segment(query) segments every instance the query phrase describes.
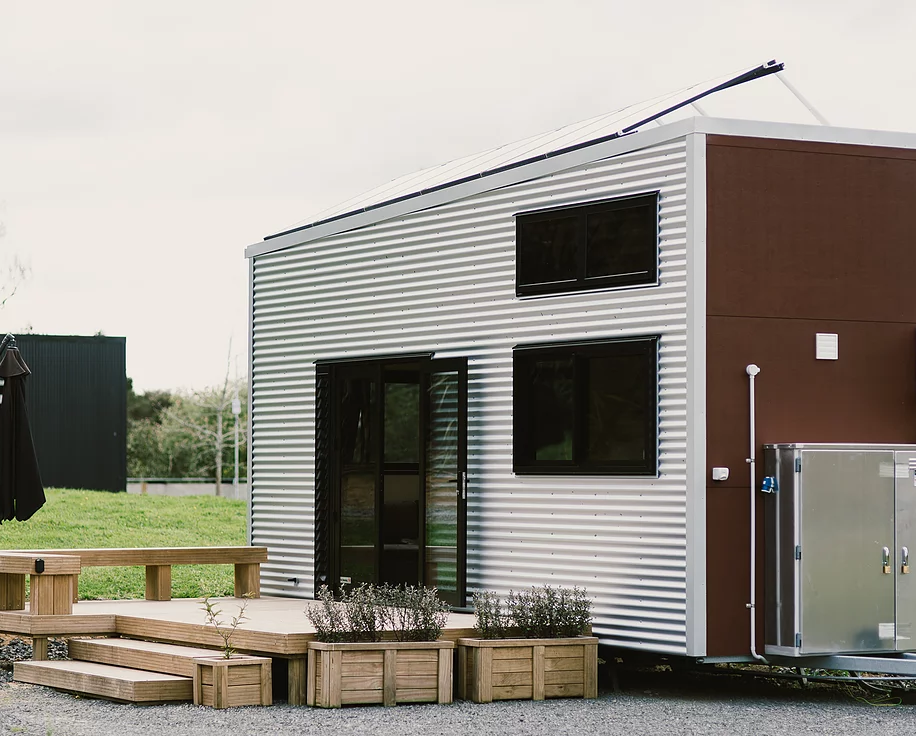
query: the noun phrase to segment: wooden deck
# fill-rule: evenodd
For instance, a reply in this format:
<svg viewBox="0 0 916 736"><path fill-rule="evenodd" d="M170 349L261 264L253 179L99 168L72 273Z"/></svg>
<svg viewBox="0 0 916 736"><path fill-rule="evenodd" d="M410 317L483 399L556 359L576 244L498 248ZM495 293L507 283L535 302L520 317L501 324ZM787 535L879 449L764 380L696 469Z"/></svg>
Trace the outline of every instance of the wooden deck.
<svg viewBox="0 0 916 736"><path fill-rule="evenodd" d="M32 616L27 607L22 611L0 611L0 632L32 636L52 637L78 635L119 635L208 647L220 647L222 642L211 626L207 625L201 601L197 599L175 599L168 601L127 600L109 601L81 601L74 604L70 615ZM308 642L314 639L314 631L304 611L313 601L302 599L264 597L249 600L245 613L247 618L234 634L233 644L240 652L285 657L305 655ZM474 616L470 614L452 613L441 638L452 640L473 635ZM222 611L222 618L227 621L238 612L242 599L229 597L212 599Z"/></svg>
<svg viewBox="0 0 916 736"><path fill-rule="evenodd" d="M73 604L71 615L32 615L27 607L20 611L0 611L0 632L37 638L79 636L119 636L165 642L187 646L219 648L223 641L206 620L200 599L174 599L167 601L133 600L105 601L81 601ZM245 611L246 619L236 630L231 643L240 652L287 660L288 703L305 704L306 651L315 633L305 613L307 607L318 603L305 599L263 597L249 600ZM474 615L452 612L441 638L453 641L473 635ZM221 620L228 622L238 612L242 599L229 597L210 600L222 611Z"/></svg>

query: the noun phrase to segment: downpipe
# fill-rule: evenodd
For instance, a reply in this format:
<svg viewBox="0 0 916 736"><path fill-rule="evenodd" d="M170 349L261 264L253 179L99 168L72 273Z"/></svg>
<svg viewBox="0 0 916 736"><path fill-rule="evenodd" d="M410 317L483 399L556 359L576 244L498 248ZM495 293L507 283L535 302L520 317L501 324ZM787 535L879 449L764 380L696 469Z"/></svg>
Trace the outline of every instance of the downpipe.
<svg viewBox="0 0 916 736"><path fill-rule="evenodd" d="M756 428L755 405L755 378L760 372L760 368L755 364L751 364L746 367L746 371L749 378L749 399L750 419L749 423L750 447L749 456L746 461L749 465L750 475L749 495L750 501L750 595L747 607L749 611L750 625L750 653L753 658L763 663L769 664L765 657L756 652L756 494Z"/></svg>

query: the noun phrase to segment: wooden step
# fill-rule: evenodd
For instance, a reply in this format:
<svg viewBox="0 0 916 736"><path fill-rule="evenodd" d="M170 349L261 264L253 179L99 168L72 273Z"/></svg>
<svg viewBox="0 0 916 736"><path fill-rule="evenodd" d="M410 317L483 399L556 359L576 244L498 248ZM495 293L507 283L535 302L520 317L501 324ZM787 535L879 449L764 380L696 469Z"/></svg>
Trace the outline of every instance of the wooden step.
<svg viewBox="0 0 916 736"><path fill-rule="evenodd" d="M193 684L190 678L82 661L65 660L61 661L23 661L15 663L13 679L18 682L30 683L111 700L135 703L158 703L170 701L191 701L193 697Z"/></svg>
<svg viewBox="0 0 916 736"><path fill-rule="evenodd" d="M219 650L198 648L130 639L75 639L69 639L68 646L69 657L73 660L79 660L187 677L193 677L194 667L193 659L199 657L211 657L219 654Z"/></svg>

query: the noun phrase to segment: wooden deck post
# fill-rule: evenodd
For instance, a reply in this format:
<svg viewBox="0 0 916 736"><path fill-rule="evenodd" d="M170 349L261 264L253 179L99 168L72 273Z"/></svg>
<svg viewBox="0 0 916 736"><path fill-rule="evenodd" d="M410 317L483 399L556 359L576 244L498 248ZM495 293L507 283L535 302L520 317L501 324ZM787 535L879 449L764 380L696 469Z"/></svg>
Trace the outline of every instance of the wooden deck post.
<svg viewBox="0 0 916 736"><path fill-rule="evenodd" d="M35 661L46 661L48 658L48 637L33 637L32 642L33 651L32 658Z"/></svg>
<svg viewBox="0 0 916 736"><path fill-rule="evenodd" d="M9 573L0 573L0 610L7 611L23 610L25 607L25 574Z"/></svg>
<svg viewBox="0 0 916 736"><path fill-rule="evenodd" d="M462 699L469 699L468 665L469 647L458 647L458 670L457 675L458 697Z"/></svg>
<svg viewBox="0 0 916 736"><path fill-rule="evenodd" d="M40 615L68 615L72 613L73 600L72 583L72 574L30 574L30 613Z"/></svg>
<svg viewBox="0 0 916 736"><path fill-rule="evenodd" d="M260 563L240 563L235 565L234 574L234 593L235 597L243 597L260 598Z"/></svg>
<svg viewBox="0 0 916 736"><path fill-rule="evenodd" d="M171 600L171 565L146 565L146 600L157 601L166 601Z"/></svg>
<svg viewBox="0 0 916 736"><path fill-rule="evenodd" d="M307 666L308 658L301 656L299 657L291 657L288 661L288 696L287 700L289 705L306 705Z"/></svg>

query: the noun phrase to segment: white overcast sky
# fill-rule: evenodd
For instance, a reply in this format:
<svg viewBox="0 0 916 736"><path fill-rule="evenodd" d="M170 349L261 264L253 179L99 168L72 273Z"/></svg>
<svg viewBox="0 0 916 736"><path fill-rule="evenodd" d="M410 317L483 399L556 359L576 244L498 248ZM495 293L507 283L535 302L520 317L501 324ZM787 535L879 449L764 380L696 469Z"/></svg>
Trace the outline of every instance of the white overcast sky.
<svg viewBox="0 0 916 736"><path fill-rule="evenodd" d="M611 0L412 2L202 1L0 0L0 221L7 227L0 254L18 256L31 267L31 276L0 312L1 331L127 336L127 369L138 390L204 387L221 381L230 344L244 375L247 347L247 246L396 176L622 107L637 101L776 58L786 63L787 77L835 125L916 132L916 3L821 0L615 2Z"/></svg>

